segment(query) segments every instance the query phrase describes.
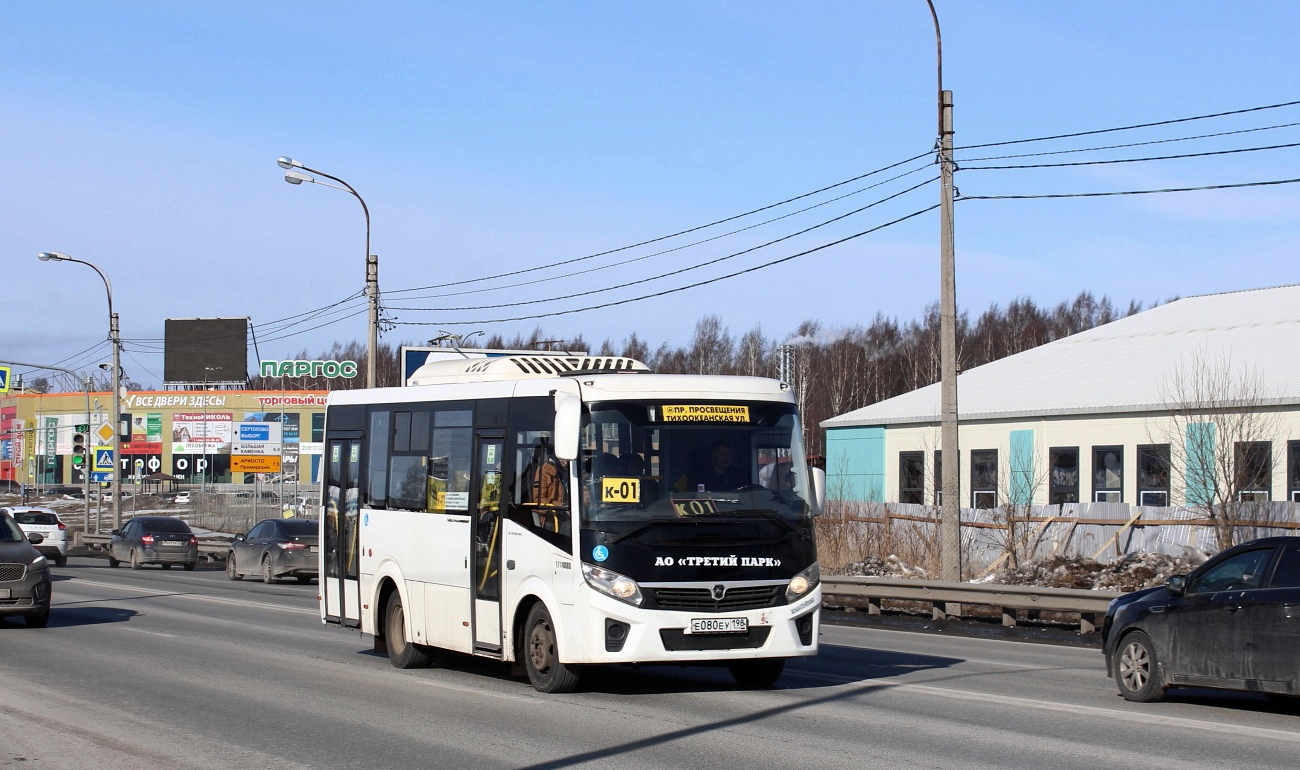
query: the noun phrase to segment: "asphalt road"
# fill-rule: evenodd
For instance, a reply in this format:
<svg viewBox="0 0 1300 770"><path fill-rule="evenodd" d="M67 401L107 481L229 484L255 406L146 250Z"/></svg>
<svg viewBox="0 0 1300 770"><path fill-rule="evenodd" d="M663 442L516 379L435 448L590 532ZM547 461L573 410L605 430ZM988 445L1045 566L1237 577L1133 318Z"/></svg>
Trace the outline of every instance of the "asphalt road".
<svg viewBox="0 0 1300 770"><path fill-rule="evenodd" d="M792 662L775 691L738 691L724 669L618 668L598 673L579 694L544 696L510 675L505 665L456 656L443 668L400 672L371 652L368 637L318 623L314 585L229 582L222 571L112 570L101 560L75 558L56 572L54 613L49 628L29 631L19 619L0 622L0 767L55 768L644 768L752 769L902 767L1088 768L1294 768L1300 751L1300 712L1251 696L1188 690L1161 704L1129 704L1118 697L1095 649L871 629L826 626L819 657Z"/></svg>

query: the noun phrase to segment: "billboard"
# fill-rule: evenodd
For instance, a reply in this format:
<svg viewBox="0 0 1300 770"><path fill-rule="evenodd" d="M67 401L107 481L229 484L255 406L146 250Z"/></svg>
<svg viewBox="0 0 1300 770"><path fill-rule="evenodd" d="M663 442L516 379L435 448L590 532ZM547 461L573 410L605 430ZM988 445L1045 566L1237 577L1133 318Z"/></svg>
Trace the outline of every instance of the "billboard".
<svg viewBox="0 0 1300 770"><path fill-rule="evenodd" d="M165 319L164 382L197 384L223 382L245 383L247 378L248 336L248 318L243 318L219 319Z"/></svg>

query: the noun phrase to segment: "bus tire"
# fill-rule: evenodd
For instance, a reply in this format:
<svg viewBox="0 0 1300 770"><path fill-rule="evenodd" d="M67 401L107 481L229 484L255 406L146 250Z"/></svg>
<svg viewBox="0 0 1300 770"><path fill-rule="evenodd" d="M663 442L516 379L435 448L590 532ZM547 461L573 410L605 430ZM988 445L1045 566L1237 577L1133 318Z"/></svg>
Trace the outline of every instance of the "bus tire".
<svg viewBox="0 0 1300 770"><path fill-rule="evenodd" d="M545 693L566 693L574 691L579 684L580 676L577 669L560 661L557 638L552 620L544 604L537 602L530 611L524 624L523 645L524 661L529 680L536 690Z"/></svg>
<svg viewBox="0 0 1300 770"><path fill-rule="evenodd" d="M400 669L427 668L433 660L427 647L409 642L405 634L405 615L400 594L394 590L387 603L385 610L385 640L390 661L392 665Z"/></svg>
<svg viewBox="0 0 1300 770"><path fill-rule="evenodd" d="M766 689L772 687L782 674L786 659L778 658L740 661L732 663L728 667L734 680L741 687L749 689Z"/></svg>

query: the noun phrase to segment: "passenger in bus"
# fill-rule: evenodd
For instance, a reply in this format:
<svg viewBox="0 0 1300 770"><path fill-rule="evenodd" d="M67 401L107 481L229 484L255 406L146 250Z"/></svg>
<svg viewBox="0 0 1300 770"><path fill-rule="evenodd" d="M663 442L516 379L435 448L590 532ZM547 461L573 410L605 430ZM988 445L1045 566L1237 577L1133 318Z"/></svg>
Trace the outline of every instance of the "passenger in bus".
<svg viewBox="0 0 1300 770"><path fill-rule="evenodd" d="M728 491L735 490L749 483L743 472L733 465L733 453L731 445L726 441L721 439L714 442L711 448L707 467L695 477L694 481L697 486L702 484L707 491Z"/></svg>

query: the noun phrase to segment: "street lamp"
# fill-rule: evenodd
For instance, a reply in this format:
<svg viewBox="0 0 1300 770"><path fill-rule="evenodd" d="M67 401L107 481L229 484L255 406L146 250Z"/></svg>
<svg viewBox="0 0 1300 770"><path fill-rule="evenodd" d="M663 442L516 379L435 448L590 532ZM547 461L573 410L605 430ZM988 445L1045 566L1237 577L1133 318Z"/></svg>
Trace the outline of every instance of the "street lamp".
<svg viewBox="0 0 1300 770"><path fill-rule="evenodd" d="M112 472L110 492L112 496L113 528L120 529L121 525L120 479L121 473L120 437L121 429L120 423L121 415L120 404L121 382L119 319L113 308L112 292L110 281L99 267L89 262L73 258L65 254L57 252L43 252L38 254L38 259L45 261L74 262L88 266L95 270L104 283L107 295L109 315L109 339L112 346L112 416L113 433L111 443L115 467Z"/></svg>
<svg viewBox="0 0 1300 770"><path fill-rule="evenodd" d="M211 460L209 454L209 434L210 429L208 417L209 393L209 373L223 370L224 366L204 366L203 399L202 448L203 455L202 459L203 467L201 474L201 492L206 493L207 489L206 481Z"/></svg>
<svg viewBox="0 0 1300 770"><path fill-rule="evenodd" d="M376 388L376 355L379 321L378 258L370 253L370 217L366 203L356 190L344 180L321 171L310 168L291 158L282 156L277 161L278 165L287 171L284 177L287 183L298 185L306 182L344 191L354 196L362 206L366 224L366 292L368 299L369 310L366 382L368 388ZM306 172L310 172L337 182L341 187L319 181Z"/></svg>
<svg viewBox="0 0 1300 770"><path fill-rule="evenodd" d="M938 17L932 0L926 0L933 20L937 53L938 109L938 147L941 170L941 301L940 311L941 399L942 498L940 516L940 571L942 580L957 581L961 579L960 492L960 459L958 437L955 271L953 208L952 112L953 106L952 92L943 89L941 35Z"/></svg>

